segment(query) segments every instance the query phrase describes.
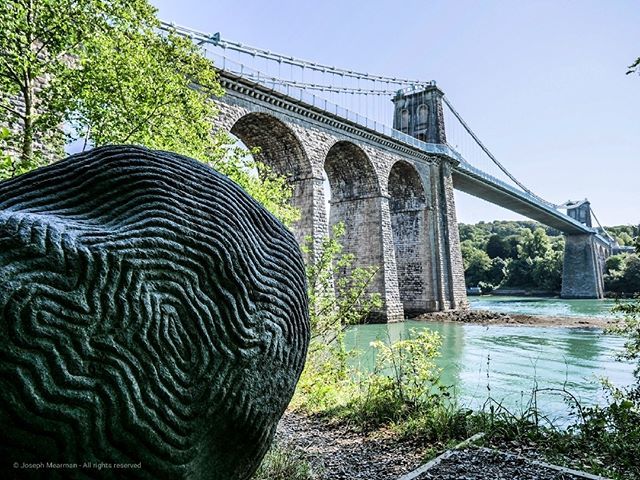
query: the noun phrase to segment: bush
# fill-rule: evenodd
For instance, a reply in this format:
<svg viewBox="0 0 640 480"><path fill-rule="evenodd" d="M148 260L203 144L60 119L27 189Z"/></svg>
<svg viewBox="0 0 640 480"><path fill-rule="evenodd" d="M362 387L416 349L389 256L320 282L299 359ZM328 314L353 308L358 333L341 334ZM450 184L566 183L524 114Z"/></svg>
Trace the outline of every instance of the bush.
<svg viewBox="0 0 640 480"><path fill-rule="evenodd" d="M453 438L463 438L468 432L466 421L467 412L459 409L451 398L449 389L440 383L440 369L436 367L435 360L440 354L441 339L437 333L426 330L418 332L411 330L409 337L389 345L380 340L371 343L376 352L376 361L373 373L360 372L359 390L340 415L364 429L376 428L385 425L390 426L403 437L420 438L424 441L443 442Z"/></svg>
<svg viewBox="0 0 640 480"><path fill-rule="evenodd" d="M307 360L292 403L293 407L316 413L322 412L326 413L345 405L354 394L356 388L353 377L348 370L347 360L354 354L348 354L344 341L345 330L350 325L364 322L372 312L382 307L382 301L379 294L368 292L368 288L378 269L374 267L352 268L355 259L353 255L345 252L339 242L345 231L344 224L338 224L333 228L333 237L324 239L316 251L312 251L313 241L309 238L303 250L312 259L307 268L311 337ZM343 271L349 271L349 275L343 275Z"/></svg>
<svg viewBox="0 0 640 480"><path fill-rule="evenodd" d="M360 395L352 400L350 406L361 425L366 427L379 425L404 419L425 408L437 399L439 370L434 361L439 354L441 342L439 335L435 332L424 330L419 333L412 329L409 338L390 344L377 340L370 344L376 352L376 360L374 370L371 374L365 374L360 382Z"/></svg>

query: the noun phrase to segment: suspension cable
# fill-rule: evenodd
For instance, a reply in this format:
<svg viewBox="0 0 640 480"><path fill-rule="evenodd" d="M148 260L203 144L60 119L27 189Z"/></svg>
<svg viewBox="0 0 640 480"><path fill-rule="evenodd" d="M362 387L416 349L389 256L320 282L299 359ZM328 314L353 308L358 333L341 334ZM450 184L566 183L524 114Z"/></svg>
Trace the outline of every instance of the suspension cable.
<svg viewBox="0 0 640 480"><path fill-rule="evenodd" d="M245 54L278 62L280 72L280 65L285 64L301 68L304 72L305 68L342 77L346 77L375 82L380 82L401 87L393 90L366 89L332 85L325 85L292 80L286 80L274 77L256 75L246 72L243 75L253 79L306 89L324 91L332 93L344 93L381 96L395 94L404 94L419 90L435 85L435 81L428 82L376 75L339 68L275 53L255 47L247 46L240 43L222 39L219 33L210 34L172 23L160 21L160 29L169 32L174 32L182 36L190 38L199 45L207 43L225 49L233 50ZM499 169L520 188L540 201L556 209L557 205L543 199L534 193L517 179L499 162L471 129L452 105L444 95L442 100L477 144Z"/></svg>
<svg viewBox="0 0 640 480"><path fill-rule="evenodd" d="M429 82L368 74L321 64L275 53L255 47L247 46L240 43L222 39L219 33L213 34L209 34L186 27L163 21L160 21L161 29L167 31L173 31L183 36L192 38L200 43L208 43L220 47L224 49L228 49L278 62L331 74L371 81L381 81L392 84L410 86L420 86L427 85Z"/></svg>
<svg viewBox="0 0 640 480"><path fill-rule="evenodd" d="M513 176L494 156L471 129L448 100L446 96L443 96L443 101L450 110L478 145L500 169L508 177L523 190L541 201L556 208L557 206L543 199L534 193Z"/></svg>
<svg viewBox="0 0 640 480"><path fill-rule="evenodd" d="M589 207L591 214L600 228L603 233L608 237L611 242L617 243L613 236L609 234L609 233L602 225L595 214L595 213L591 207L589 205Z"/></svg>
<svg viewBox="0 0 640 480"><path fill-rule="evenodd" d="M333 93L344 93L366 95L388 96L396 94L398 90L371 89L344 87L320 84L301 82L293 80L287 80L275 77L264 76L259 74L255 74L244 72L243 77L261 82L265 81L282 85L287 85L310 90L325 91Z"/></svg>

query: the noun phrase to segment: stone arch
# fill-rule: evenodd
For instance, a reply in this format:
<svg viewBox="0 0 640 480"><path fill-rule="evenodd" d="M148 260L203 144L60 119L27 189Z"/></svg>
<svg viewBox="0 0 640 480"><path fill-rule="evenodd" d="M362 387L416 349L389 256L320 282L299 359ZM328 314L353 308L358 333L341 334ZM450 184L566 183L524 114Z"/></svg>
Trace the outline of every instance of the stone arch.
<svg viewBox="0 0 640 480"><path fill-rule="evenodd" d="M337 274L349 275L352 268L373 266L381 268L369 286L369 291L380 293L383 299L387 297L385 287L385 270L387 263L384 252L382 226L383 210L389 200L381 194L379 179L373 164L367 154L358 146L347 141L339 141L330 148L325 159L324 167L331 189L331 195L329 215L329 225L330 231L340 222L344 223L345 233L341 240L344 252L355 254L355 263L348 269L344 269ZM371 321L379 320L374 315Z"/></svg>
<svg viewBox="0 0 640 480"><path fill-rule="evenodd" d="M405 313L409 315L423 313L433 308L429 301L431 294L432 284L429 266L427 207L427 197L420 175L413 165L404 161L398 161L392 167L389 174L388 185L391 226L396 262L400 299L403 305Z"/></svg>
<svg viewBox="0 0 640 480"><path fill-rule="evenodd" d="M380 188L376 172L371 161L365 152L358 146L347 141L338 141L329 149L325 160L324 167L331 189L332 195L331 202L339 202L380 195Z"/></svg>
<svg viewBox="0 0 640 480"><path fill-rule="evenodd" d="M273 169L276 173L285 177L293 188L291 204L300 210L300 220L291 228L300 244L304 243L306 237L310 236L315 238L319 236L314 225L314 220L318 208L323 208L322 179L314 178L312 171L312 164L302 143L292 129L282 121L270 114L259 112L253 112L240 117L232 126L230 132L244 143L248 148L259 147L260 151L256 156L256 160L261 162Z"/></svg>
<svg viewBox="0 0 640 480"><path fill-rule="evenodd" d="M290 127L275 117L266 113L254 112L243 116L236 121L230 131L250 148L259 147L261 150L256 159L268 165L281 175L286 176L289 180L294 181L311 176L311 163L308 158L302 144Z"/></svg>

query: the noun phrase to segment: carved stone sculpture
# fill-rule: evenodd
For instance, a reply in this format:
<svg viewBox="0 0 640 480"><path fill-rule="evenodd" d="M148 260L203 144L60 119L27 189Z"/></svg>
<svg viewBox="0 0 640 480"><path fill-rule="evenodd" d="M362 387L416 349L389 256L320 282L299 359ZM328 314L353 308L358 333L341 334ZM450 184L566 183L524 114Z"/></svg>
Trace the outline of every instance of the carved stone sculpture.
<svg viewBox="0 0 640 480"><path fill-rule="evenodd" d="M73 463L75 477L209 478L225 480L249 478L258 466L273 437L277 423L290 400L305 360L309 331L304 265L293 235L234 183L199 162L175 154L122 146L96 149L0 184L0 438L3 469L39 463L67 464L46 474L66 478Z"/></svg>

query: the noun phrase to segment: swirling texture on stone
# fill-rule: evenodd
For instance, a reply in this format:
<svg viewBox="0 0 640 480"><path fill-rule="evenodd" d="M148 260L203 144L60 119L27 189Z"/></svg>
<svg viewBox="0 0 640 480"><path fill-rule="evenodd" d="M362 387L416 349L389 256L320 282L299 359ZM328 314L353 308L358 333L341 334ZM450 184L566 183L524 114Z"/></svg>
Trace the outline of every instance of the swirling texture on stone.
<svg viewBox="0 0 640 480"><path fill-rule="evenodd" d="M62 462L79 464L74 476L122 478L122 469L83 469L84 462L139 465L124 472L127 477L245 479L254 472L273 438L275 427L291 397L304 363L308 341L308 315L304 268L299 249L291 233L233 182L199 162L174 154L124 146L95 149L0 184L0 393L1 451L5 468L16 462ZM46 474L65 476L69 471L51 470Z"/></svg>

